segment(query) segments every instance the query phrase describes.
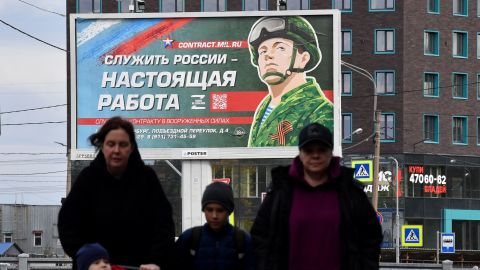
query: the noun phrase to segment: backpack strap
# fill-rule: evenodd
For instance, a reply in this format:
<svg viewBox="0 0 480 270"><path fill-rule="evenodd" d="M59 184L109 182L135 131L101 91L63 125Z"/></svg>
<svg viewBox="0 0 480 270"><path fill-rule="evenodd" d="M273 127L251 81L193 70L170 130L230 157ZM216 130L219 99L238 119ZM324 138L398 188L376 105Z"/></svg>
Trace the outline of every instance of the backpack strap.
<svg viewBox="0 0 480 270"><path fill-rule="evenodd" d="M192 229L192 235L190 239L190 254L193 256L195 256L199 246L201 235L203 227L202 226L198 226L193 228Z"/></svg>
<svg viewBox="0 0 480 270"><path fill-rule="evenodd" d="M239 260L242 260L244 258L245 252L245 232L239 228L238 227L234 227L233 237L235 245L235 247L238 257Z"/></svg>

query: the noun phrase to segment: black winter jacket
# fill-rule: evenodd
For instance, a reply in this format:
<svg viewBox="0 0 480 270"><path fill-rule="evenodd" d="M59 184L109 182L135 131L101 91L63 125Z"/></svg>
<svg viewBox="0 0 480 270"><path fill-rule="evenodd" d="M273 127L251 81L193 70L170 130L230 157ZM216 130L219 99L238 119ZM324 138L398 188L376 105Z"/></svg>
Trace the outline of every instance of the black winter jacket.
<svg viewBox="0 0 480 270"><path fill-rule="evenodd" d="M341 167L341 176L333 180L339 196L341 213L341 248L342 270L379 270L379 263L380 245L383 238L380 225L375 212L363 189L363 185L353 178L353 169ZM289 217L292 204L293 184L295 180L289 176L289 166L285 166L272 169L272 185L260 208L252 228L251 232L258 270L288 270L289 246Z"/></svg>
<svg viewBox="0 0 480 270"><path fill-rule="evenodd" d="M221 232L213 232L206 223L202 228L201 236L197 247L192 246L193 228L187 230L180 235L175 245L177 270L253 270L254 266L252 250L252 243L250 235L244 231L243 253L243 257L240 262L238 258L238 252L234 234L234 227L228 223ZM195 250L195 255L191 256L191 249Z"/></svg>
<svg viewBox="0 0 480 270"><path fill-rule="evenodd" d="M59 237L66 253L73 258L82 245L87 243L98 242L108 250L112 264L135 266L152 263L159 265L164 270L174 244L174 228L171 206L166 197L155 172L143 163L138 152L131 154L126 172L120 179L116 179L108 173L104 156L101 151L92 163L81 172L64 202L59 213L58 224Z"/></svg>

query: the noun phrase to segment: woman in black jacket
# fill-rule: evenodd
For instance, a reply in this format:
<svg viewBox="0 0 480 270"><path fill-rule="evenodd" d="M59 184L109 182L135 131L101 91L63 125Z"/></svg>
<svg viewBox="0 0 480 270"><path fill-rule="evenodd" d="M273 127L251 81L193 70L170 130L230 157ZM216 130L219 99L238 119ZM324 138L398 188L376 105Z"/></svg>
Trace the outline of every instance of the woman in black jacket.
<svg viewBox="0 0 480 270"><path fill-rule="evenodd" d="M135 138L133 125L126 120L119 117L113 117L106 122L97 133L91 135L89 139L99 153L89 166L82 170L61 208L58 220L58 229L62 247L69 256L73 258L78 250L85 244L96 242L107 248L112 264L140 267L141 270L163 270L167 268L170 252L174 244L174 228L171 206L166 197L155 172L142 161Z"/></svg>
<svg viewBox="0 0 480 270"><path fill-rule="evenodd" d="M339 165L339 158L332 156L333 137L330 131L322 125L314 123L307 126L301 131L299 138L300 153L289 166L272 169L272 182L271 187L258 213L251 231L258 270L367 270L379 268L380 245L382 240L381 228L373 208L363 190L363 186L353 178L353 170Z"/></svg>

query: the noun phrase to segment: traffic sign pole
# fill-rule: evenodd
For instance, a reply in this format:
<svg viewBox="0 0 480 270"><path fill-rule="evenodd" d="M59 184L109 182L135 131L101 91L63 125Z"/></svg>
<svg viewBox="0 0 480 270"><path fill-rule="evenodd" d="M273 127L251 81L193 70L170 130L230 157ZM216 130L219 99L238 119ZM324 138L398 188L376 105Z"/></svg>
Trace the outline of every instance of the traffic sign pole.
<svg viewBox="0 0 480 270"><path fill-rule="evenodd" d="M437 247L437 251L436 249L437 254L436 259L436 263L439 264L439 253L440 255L439 251L440 247L439 246L439 231L436 232Z"/></svg>

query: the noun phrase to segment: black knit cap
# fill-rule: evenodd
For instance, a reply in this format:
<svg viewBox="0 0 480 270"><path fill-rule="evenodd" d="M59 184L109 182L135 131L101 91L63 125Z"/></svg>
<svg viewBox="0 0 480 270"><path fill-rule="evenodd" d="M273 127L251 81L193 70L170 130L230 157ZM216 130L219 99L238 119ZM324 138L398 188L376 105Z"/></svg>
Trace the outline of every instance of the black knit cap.
<svg viewBox="0 0 480 270"><path fill-rule="evenodd" d="M221 182L213 182L207 186L203 194L202 201L202 210L203 212L207 204L212 203L217 203L221 205L231 214L234 210L234 201L232 188L228 184Z"/></svg>
<svg viewBox="0 0 480 270"><path fill-rule="evenodd" d="M299 148L303 147L309 143L313 142L317 142L322 144L326 146L330 149L333 149L333 136L330 130L324 126L318 123L311 123L302 129L299 135Z"/></svg>
<svg viewBox="0 0 480 270"><path fill-rule="evenodd" d="M109 260L109 256L107 251L104 247L97 243L92 243L90 244L86 244L80 248L76 254L77 270L88 270L90 265L97 260L102 259L104 259Z"/></svg>

